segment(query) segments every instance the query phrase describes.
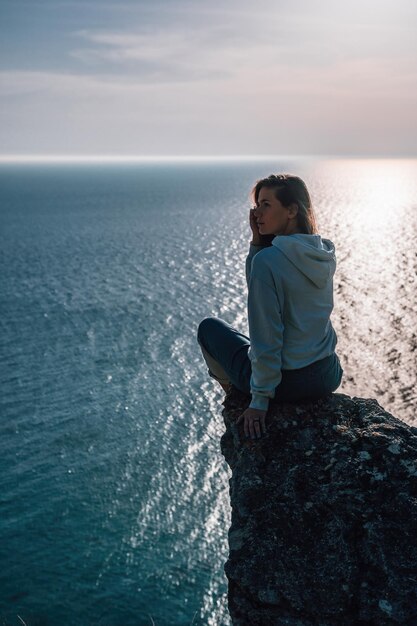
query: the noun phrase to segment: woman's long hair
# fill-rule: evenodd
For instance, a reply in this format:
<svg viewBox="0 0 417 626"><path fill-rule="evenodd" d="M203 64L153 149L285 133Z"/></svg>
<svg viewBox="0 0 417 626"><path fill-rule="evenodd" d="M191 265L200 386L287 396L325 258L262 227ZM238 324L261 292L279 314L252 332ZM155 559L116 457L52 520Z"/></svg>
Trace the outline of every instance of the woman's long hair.
<svg viewBox="0 0 417 626"><path fill-rule="evenodd" d="M263 187L275 189L275 196L281 203L285 207L289 207L292 203L298 206L297 218L297 225L300 232L304 234L318 234L317 224L309 193L303 180L297 176L288 174L281 174L279 175L272 175L258 181L253 188L251 194L252 200L257 204L260 191Z"/></svg>

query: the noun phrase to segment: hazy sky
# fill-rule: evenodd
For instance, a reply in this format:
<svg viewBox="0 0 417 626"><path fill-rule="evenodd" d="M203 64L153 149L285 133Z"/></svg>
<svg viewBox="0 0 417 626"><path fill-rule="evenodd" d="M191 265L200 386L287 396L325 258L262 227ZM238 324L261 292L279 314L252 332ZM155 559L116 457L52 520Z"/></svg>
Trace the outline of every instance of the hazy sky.
<svg viewBox="0 0 417 626"><path fill-rule="evenodd" d="M307 154L383 156L417 156L417 0L247 0L26 0L0 0L0 154L121 155L202 155Z"/></svg>

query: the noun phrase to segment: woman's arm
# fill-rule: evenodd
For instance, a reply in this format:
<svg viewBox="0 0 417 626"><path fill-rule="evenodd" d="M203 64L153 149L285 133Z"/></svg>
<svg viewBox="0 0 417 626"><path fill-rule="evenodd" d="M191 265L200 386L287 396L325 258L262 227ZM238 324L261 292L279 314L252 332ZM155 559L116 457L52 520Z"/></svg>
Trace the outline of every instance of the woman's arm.
<svg viewBox="0 0 417 626"><path fill-rule="evenodd" d="M250 357L252 369L251 386L252 400L249 408L267 411L269 404L269 400L275 397L275 389L281 380L281 356L284 328L282 318L283 295L278 293L276 284L263 254L253 260L252 271L249 285L248 306L249 333L251 342Z"/></svg>
<svg viewBox="0 0 417 626"><path fill-rule="evenodd" d="M244 422L244 432L246 437L257 438L266 432L265 419L269 404L269 400L275 396L275 390L281 379L281 354L284 330L281 312L283 305L283 294L278 292L270 270L263 255L258 255L253 263L253 270L249 284L248 307L249 326L251 343L249 354L252 368L251 385L252 399L250 405L239 418L237 423Z"/></svg>

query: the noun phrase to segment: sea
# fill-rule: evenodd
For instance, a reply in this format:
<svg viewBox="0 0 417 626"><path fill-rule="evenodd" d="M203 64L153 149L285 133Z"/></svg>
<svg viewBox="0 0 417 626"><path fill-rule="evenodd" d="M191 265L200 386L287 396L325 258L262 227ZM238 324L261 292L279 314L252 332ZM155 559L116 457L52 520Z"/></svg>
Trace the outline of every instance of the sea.
<svg viewBox="0 0 417 626"><path fill-rule="evenodd" d="M229 626L226 579L223 568L228 555L227 533L230 523L229 470L219 450L223 429L221 389L209 378L196 341L197 324L206 316L218 316L247 333L244 264L249 242L250 191L256 180L272 173L294 173L304 178L310 190L322 235L335 242L337 257L333 322L338 338L337 350L345 372L339 393L376 399L388 411L408 424L416 425L417 288L417 160L325 159L271 157L266 159L131 162L7 163L0 164L0 413L0 626Z"/></svg>

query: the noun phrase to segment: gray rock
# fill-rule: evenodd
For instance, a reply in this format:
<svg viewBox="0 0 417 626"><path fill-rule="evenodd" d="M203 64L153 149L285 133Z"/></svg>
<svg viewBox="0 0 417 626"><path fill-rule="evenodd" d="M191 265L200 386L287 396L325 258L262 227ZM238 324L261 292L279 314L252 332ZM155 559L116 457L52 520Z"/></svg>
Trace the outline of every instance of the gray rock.
<svg viewBox="0 0 417 626"><path fill-rule="evenodd" d="M259 440L245 439L241 428L234 423L248 404L248 398L234 391L225 398L223 413L226 429L221 441L222 452L232 471L230 489L232 524L229 533L229 556L225 568L229 583L229 610L234 626L392 626L417 626L417 430L387 413L376 401L335 394L317 402L303 405L272 405L267 418L267 434Z"/></svg>

